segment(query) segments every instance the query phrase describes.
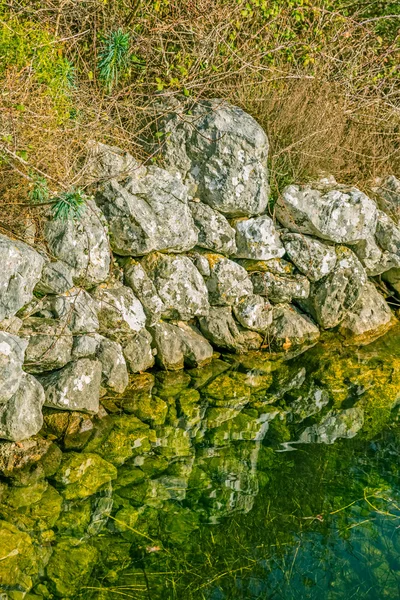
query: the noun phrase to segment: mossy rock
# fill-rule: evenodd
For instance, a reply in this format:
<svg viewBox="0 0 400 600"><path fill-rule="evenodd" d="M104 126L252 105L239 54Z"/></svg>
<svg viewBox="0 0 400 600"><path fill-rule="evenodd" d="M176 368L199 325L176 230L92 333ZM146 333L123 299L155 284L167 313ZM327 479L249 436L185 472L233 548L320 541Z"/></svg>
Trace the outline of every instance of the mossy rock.
<svg viewBox="0 0 400 600"><path fill-rule="evenodd" d="M106 461L96 454L71 452L64 455L60 468L55 477L55 482L61 488L61 493L66 500L70 500L80 498L85 498L94 494L111 481L117 478L117 470L113 465Z"/></svg>
<svg viewBox="0 0 400 600"><path fill-rule="evenodd" d="M183 429L170 426L165 426L156 430L158 439L155 451L159 454L168 459L179 457L189 456L193 454L194 450L193 450L189 433Z"/></svg>
<svg viewBox="0 0 400 600"><path fill-rule="evenodd" d="M56 529L61 536L73 536L80 537L85 534L91 521L92 511L92 505L90 497L88 499L71 502L64 502L63 509L55 525Z"/></svg>
<svg viewBox="0 0 400 600"><path fill-rule="evenodd" d="M191 384L191 376L186 371L176 371L174 372L161 372L156 374L156 395L163 399L177 396Z"/></svg>
<svg viewBox="0 0 400 600"><path fill-rule="evenodd" d="M192 380L192 385L195 389L199 389L203 387L208 383L210 383L213 379L227 370L229 370L231 367L229 363L219 359L215 359L210 363L200 368L190 369L188 372Z"/></svg>
<svg viewBox="0 0 400 600"><path fill-rule="evenodd" d="M169 461L165 458L161 456L154 455L144 456L143 462L140 466L141 470L150 478L156 477L167 470L169 465Z"/></svg>
<svg viewBox="0 0 400 600"><path fill-rule="evenodd" d="M132 413L138 417L142 421L152 426L161 425L165 423L168 411L168 406L164 400L156 396L153 396L146 392L142 392L135 395L135 396L126 398L122 404L123 410L128 413Z"/></svg>
<svg viewBox="0 0 400 600"><path fill-rule="evenodd" d="M191 536L199 527L199 518L197 514L188 508L183 508L177 505L171 504L160 513L160 520L161 540L167 545L182 545L187 543Z"/></svg>
<svg viewBox="0 0 400 600"><path fill-rule="evenodd" d="M131 506L120 509L115 515L112 519L116 531L120 533L127 540L132 540L137 538L137 531L135 527L137 522L139 518L139 513L138 509L132 506Z"/></svg>
<svg viewBox="0 0 400 600"><path fill-rule="evenodd" d="M218 376L202 390L203 394L212 405L223 407L231 407L242 406L250 400L251 389L247 382L247 376L245 373L235 372L230 372Z"/></svg>
<svg viewBox="0 0 400 600"><path fill-rule="evenodd" d="M0 515L8 521L14 523L20 529L24 531L45 531L51 529L55 524L61 512L62 499L59 493L50 485L46 483L46 487L42 493L30 494L30 488L11 488L5 503L0 504ZM25 501L23 499L25 494Z"/></svg>
<svg viewBox="0 0 400 600"><path fill-rule="evenodd" d="M21 531L14 525L5 521L0 521L0 589L28 591L32 588L32 578L38 574L39 568L37 558L31 537L26 533Z"/></svg>
<svg viewBox="0 0 400 600"><path fill-rule="evenodd" d="M132 559L130 554L131 544L129 541L111 536L101 536L93 539L92 544L99 553L99 560L96 565L95 570L96 576L111 583L117 582L122 572L128 568L132 564Z"/></svg>
<svg viewBox="0 0 400 600"><path fill-rule="evenodd" d="M83 587L89 582L90 576L98 558L98 551L90 544L73 539L66 539L60 541L55 548L46 568L46 573L50 589L57 597L66 598L74 597L81 592Z"/></svg>

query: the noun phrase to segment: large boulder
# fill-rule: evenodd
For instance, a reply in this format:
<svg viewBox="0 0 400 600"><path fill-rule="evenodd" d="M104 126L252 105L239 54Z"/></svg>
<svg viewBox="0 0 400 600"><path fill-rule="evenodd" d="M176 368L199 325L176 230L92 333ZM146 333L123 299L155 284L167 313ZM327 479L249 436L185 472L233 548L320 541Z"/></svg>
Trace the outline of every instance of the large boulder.
<svg viewBox="0 0 400 600"><path fill-rule="evenodd" d="M208 254L206 255L210 268L210 275L206 281L209 294L209 300L211 305L233 305L242 297L253 294L253 286L246 270L241 266L235 262L219 255Z"/></svg>
<svg viewBox="0 0 400 600"><path fill-rule="evenodd" d="M96 356L102 366L102 370L103 382L106 387L119 394L124 392L129 382L129 377L126 363L121 345L116 342L101 336L98 336L98 344Z"/></svg>
<svg viewBox="0 0 400 600"><path fill-rule="evenodd" d="M201 202L190 202L189 204L195 224L199 231L198 240L197 245L215 252L227 255L232 255L236 253L235 231L230 225L226 218L220 213L209 206Z"/></svg>
<svg viewBox="0 0 400 600"><path fill-rule="evenodd" d="M52 314L64 324L66 324L74 334L83 334L96 332L99 328L99 322L97 314L97 304L85 290L78 288L73 288L64 294L50 299L49 304Z"/></svg>
<svg viewBox="0 0 400 600"><path fill-rule="evenodd" d="M363 288L360 297L341 322L339 330L341 334L347 337L354 343L365 344L386 332L392 323L393 325L395 321L390 308L384 299L379 293L371 282L367 282Z"/></svg>
<svg viewBox="0 0 400 600"><path fill-rule="evenodd" d="M40 280L35 287L35 291L41 294L62 294L72 288L74 284L73 279L74 271L72 267L61 261L56 261L52 262L46 262L43 268Z"/></svg>
<svg viewBox="0 0 400 600"><path fill-rule="evenodd" d="M214 345L217 347L240 353L260 349L263 343L263 337L255 331L246 330L240 327L233 317L231 306L216 307L212 306L208 315L199 319L199 323L202 334Z"/></svg>
<svg viewBox="0 0 400 600"><path fill-rule="evenodd" d="M213 354L213 348L209 343L200 333L196 328L183 322L171 323L159 322L151 330L153 337L154 344L157 350L157 362L163 368L169 370L175 370L182 369L185 365L189 367L200 367L211 361Z"/></svg>
<svg viewBox="0 0 400 600"><path fill-rule="evenodd" d="M376 242L375 238L371 237L360 241L353 245L352 244L352 249L357 256L364 267L368 276L375 276L380 275L393 268L400 267L400 253L397 255L387 251L383 251Z"/></svg>
<svg viewBox="0 0 400 600"><path fill-rule="evenodd" d="M189 320L194 317L207 314L209 307L207 288L203 278L190 259L185 256L179 256L157 253L153 253L142 260L142 265L154 284L158 294L164 304L163 317L169 319Z"/></svg>
<svg viewBox="0 0 400 600"><path fill-rule="evenodd" d="M334 267L337 259L334 247L311 237L296 233L287 233L281 236L287 253L290 259L301 272L311 281L316 281L329 274Z"/></svg>
<svg viewBox="0 0 400 600"><path fill-rule="evenodd" d="M130 372L135 373L141 373L154 366L155 359L154 358L155 350L152 349L152 337L146 329L142 329L141 331L135 334L122 335L118 336L118 340L121 345L123 350L123 354Z"/></svg>
<svg viewBox="0 0 400 600"><path fill-rule="evenodd" d="M109 273L110 259L109 242L103 215L92 200L87 199L85 209L79 219L69 218L65 220L59 219L52 219L47 222L44 229L44 235L51 253L56 258L64 262L72 268L74 283L80 286L89 288L107 279Z"/></svg>
<svg viewBox="0 0 400 600"><path fill-rule="evenodd" d="M377 220L377 211L375 203L357 188L341 186L337 184L324 186L306 186L290 185L284 189L275 206L276 217L283 225L291 231L315 236L336 243L352 244L374 234Z"/></svg>
<svg viewBox="0 0 400 600"><path fill-rule="evenodd" d="M266 215L261 216L248 219L242 219L235 222L237 249L235 255L238 258L261 260L268 260L282 257L285 253L285 249L275 228L272 219Z"/></svg>
<svg viewBox="0 0 400 600"><path fill-rule="evenodd" d="M43 424L42 407L45 400L45 396L43 388L37 379L31 375L27 374L23 374L18 390L13 395L5 404L0 406L0 439L4 439L19 442L37 434L40 430Z"/></svg>
<svg viewBox="0 0 400 600"><path fill-rule="evenodd" d="M263 297L259 295L254 294L252 295L242 297L233 307L233 311L237 320L244 328L260 332L265 333L272 321L272 308L268 301Z"/></svg>
<svg viewBox="0 0 400 600"><path fill-rule="evenodd" d="M144 310L147 318L147 324L152 325L159 320L164 309L164 304L158 294L155 286L141 264L133 259L129 259L124 266L124 284L131 288L142 304Z"/></svg>
<svg viewBox="0 0 400 600"><path fill-rule="evenodd" d="M252 117L239 108L228 104L219 98L190 104L187 108L180 106L164 118L163 129L165 136L162 150L167 168L179 169L185 182L190 186L192 197L196 196L216 210L231 216L249 216L263 213L267 206L269 193L267 164L268 150L268 140L264 131Z"/></svg>
<svg viewBox="0 0 400 600"><path fill-rule="evenodd" d="M24 368L27 372L34 373L41 373L47 371L58 369L66 365L71 359L71 355L73 343L72 333L67 326L54 319L50 319L38 317L31 317L24 320L23 326L18 334L29 342L25 352L25 357Z"/></svg>
<svg viewBox="0 0 400 600"><path fill-rule="evenodd" d="M11 317L21 308L31 300L33 291L40 278L44 262L43 257L26 244L17 240L13 240L4 235L0 234L0 251L1 261L0 284L0 321L6 318Z"/></svg>
<svg viewBox="0 0 400 600"><path fill-rule="evenodd" d="M342 321L349 310L352 309L360 296L363 288L367 281L367 276L363 267L354 253L347 247L340 246L336 247L337 261L335 268L325 277L316 282L312 283L309 298L301 301L301 305L316 321L320 325L325 329L333 328Z"/></svg>
<svg viewBox="0 0 400 600"><path fill-rule="evenodd" d="M20 338L12 334L0 331L0 406L11 398L18 389L23 376L23 372L22 368L24 361L24 356L28 341Z"/></svg>
<svg viewBox="0 0 400 600"><path fill-rule="evenodd" d="M293 353L303 348L305 349L313 345L317 342L320 335L319 329L309 318L304 315L299 313L293 306L286 304L281 304L274 307L273 312L273 320L268 332L268 340L271 350L278 352Z"/></svg>
<svg viewBox="0 0 400 600"><path fill-rule="evenodd" d="M188 204L187 189L179 177L155 166L151 166L129 179L123 187L116 180L112 180L101 187L96 194L96 201L103 211L108 221L112 248L118 254L124 256L141 256L153 251L185 252L196 246L198 235Z"/></svg>
<svg viewBox="0 0 400 600"><path fill-rule="evenodd" d="M391 175L384 179L378 180L377 187L373 189L377 196L377 203L380 209L393 219L396 223L400 223L400 180Z"/></svg>
<svg viewBox="0 0 400 600"><path fill-rule="evenodd" d="M102 365L100 361L83 358L76 361L71 362L62 369L42 376L39 379L44 388L46 397L45 406L62 410L79 411L96 414L99 409L99 399L102 374Z"/></svg>
<svg viewBox="0 0 400 600"><path fill-rule="evenodd" d="M128 333L139 332L144 328L146 321L146 316L141 303L129 287L121 285L114 287L101 287L97 288L93 295L96 304L101 333L113 338L117 337L119 333L127 332Z"/></svg>
<svg viewBox="0 0 400 600"><path fill-rule="evenodd" d="M306 277L302 275L278 275L268 272L255 272L251 274L251 279L255 293L267 297L272 303L281 303L290 302L294 299L304 299L308 298L310 291L310 283Z"/></svg>

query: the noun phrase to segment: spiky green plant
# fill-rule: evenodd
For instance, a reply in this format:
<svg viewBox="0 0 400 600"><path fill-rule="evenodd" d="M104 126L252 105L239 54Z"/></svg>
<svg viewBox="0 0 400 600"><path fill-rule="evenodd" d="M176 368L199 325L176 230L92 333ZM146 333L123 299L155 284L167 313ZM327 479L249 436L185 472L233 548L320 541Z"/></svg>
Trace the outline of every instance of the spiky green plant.
<svg viewBox="0 0 400 600"><path fill-rule="evenodd" d="M48 187L47 179L43 176L39 174L35 173L31 173L30 175L34 184L28 193L28 197L30 201L35 204L39 204L44 203L48 201L50 196L50 191Z"/></svg>
<svg viewBox="0 0 400 600"><path fill-rule="evenodd" d="M130 33L124 33L121 28L110 33L104 40L103 46L99 54L98 64L99 78L105 86L108 92L111 92L112 88L116 85L121 75L128 65L129 55L130 37Z"/></svg>
<svg viewBox="0 0 400 600"><path fill-rule="evenodd" d="M82 190L79 189L73 190L60 194L52 209L54 219L64 221L71 218L75 219L79 219L82 215L85 209L86 200L87 198Z"/></svg>

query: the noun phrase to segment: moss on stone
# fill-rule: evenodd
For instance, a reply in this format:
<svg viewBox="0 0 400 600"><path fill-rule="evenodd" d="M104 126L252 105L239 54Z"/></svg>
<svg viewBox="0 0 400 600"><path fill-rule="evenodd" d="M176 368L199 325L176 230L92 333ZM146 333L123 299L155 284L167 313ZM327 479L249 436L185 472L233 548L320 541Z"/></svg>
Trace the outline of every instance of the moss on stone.
<svg viewBox="0 0 400 600"><path fill-rule="evenodd" d="M59 487L64 498L68 500L80 498L85 498L94 494L106 484L117 478L117 470L113 465L106 461L96 454L71 452L64 455L61 465L54 479L56 483Z"/></svg>

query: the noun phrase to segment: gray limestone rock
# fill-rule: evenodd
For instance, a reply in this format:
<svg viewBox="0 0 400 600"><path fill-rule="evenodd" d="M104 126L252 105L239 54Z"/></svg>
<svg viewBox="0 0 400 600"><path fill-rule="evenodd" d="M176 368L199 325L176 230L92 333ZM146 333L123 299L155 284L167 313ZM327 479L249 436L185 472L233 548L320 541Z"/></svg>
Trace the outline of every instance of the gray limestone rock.
<svg viewBox="0 0 400 600"><path fill-rule="evenodd" d="M273 307L273 320L268 332L268 341L271 349L276 352L290 352L297 351L299 348L312 346L317 342L320 335L318 327L306 316L300 313L292 306L288 304L282 304Z"/></svg>
<svg viewBox="0 0 400 600"><path fill-rule="evenodd" d="M100 327L100 333L106 335L111 338L115 338L120 333L126 332L128 333L139 332L144 328L146 321L146 316L141 303L136 297L130 288L122 285L115 287L100 287L95 290L93 297L97 306L97 311Z"/></svg>
<svg viewBox="0 0 400 600"><path fill-rule="evenodd" d="M205 315L209 311L208 291L203 278L192 262L188 257L157 253L153 253L142 260L142 265L148 275L153 282L159 296L164 304L163 317L169 319L175 319L188 320L194 317Z"/></svg>
<svg viewBox="0 0 400 600"><path fill-rule="evenodd" d="M73 343L73 338L70 329L65 325L54 319L50 319L38 317L31 317L23 321L23 326L18 334L29 342L25 352L25 356L24 369L31 374L40 373L61 368L67 364L71 359L71 354Z"/></svg>
<svg viewBox="0 0 400 600"><path fill-rule="evenodd" d="M392 268L382 274L382 279L386 282L394 289L398 296L399 294L400 296L400 268Z"/></svg>
<svg viewBox="0 0 400 600"><path fill-rule="evenodd" d="M18 333L22 326L23 322L19 317L15 316L4 319L0 322L0 330L7 332L11 334L18 335Z"/></svg>
<svg viewBox="0 0 400 600"><path fill-rule="evenodd" d="M42 386L36 378L28 374L23 374L20 384L17 390L5 405L0 406L0 439L4 439L19 442L37 434L40 430L43 424L42 407L45 400L45 394Z"/></svg>
<svg viewBox="0 0 400 600"><path fill-rule="evenodd" d="M275 228L272 219L266 215L261 215L263 216L242 220L235 221L237 252L236 250L235 257L239 258L259 260L268 260L282 257L285 253L285 249Z"/></svg>
<svg viewBox="0 0 400 600"><path fill-rule="evenodd" d="M236 253L235 230L229 224L227 220L223 215L206 204L199 202L190 202L189 205L195 224L199 231L199 233L197 245L215 252L227 255L232 255Z"/></svg>
<svg viewBox="0 0 400 600"><path fill-rule="evenodd" d="M61 261L57 261L53 262L46 262L43 268L40 280L34 289L41 294L61 294L72 288L74 284L73 279L73 275L74 271L72 267Z"/></svg>
<svg viewBox="0 0 400 600"><path fill-rule="evenodd" d="M341 246L336 247L337 261L335 268L325 277L317 282L311 283L310 297L306 300L301 301L302 308L311 314L318 324L325 329L333 328L342 321L349 310L352 309L360 296L363 288L367 281L367 277L363 267L354 253L348 248Z"/></svg>
<svg viewBox="0 0 400 600"><path fill-rule="evenodd" d="M72 268L74 283L82 287L89 288L106 280L109 274L110 260L109 242L104 217L93 201L88 198L83 213L79 220L69 218L65 220L59 219L52 219L47 222L44 229L44 236L52 255Z"/></svg>
<svg viewBox="0 0 400 600"><path fill-rule="evenodd" d="M241 259L235 259L235 263L236 262L243 267L246 271L250 273L255 272L269 272L278 275L288 275L292 274L295 270L294 265L290 262L282 258L275 258L265 261L261 260Z"/></svg>
<svg viewBox="0 0 400 600"><path fill-rule="evenodd" d="M201 367L211 361L213 354L213 348L195 327L182 322L170 323L161 322L151 328L154 344L157 350L157 361L160 366L167 370L174 370L183 369L184 366L193 367Z"/></svg>
<svg viewBox="0 0 400 600"><path fill-rule="evenodd" d="M262 296L253 294L255 295L243 296L233 307L233 311L237 320L244 328L265 333L272 321L272 308L268 301Z"/></svg>
<svg viewBox="0 0 400 600"><path fill-rule="evenodd" d="M96 357L101 362L103 381L106 387L119 394L124 392L129 382L129 377L126 363L121 345L102 336L97 336L98 345Z"/></svg>
<svg viewBox="0 0 400 600"><path fill-rule="evenodd" d="M152 337L146 329L143 329L135 335L122 335L117 338L123 349L123 352L129 371L133 373L141 373L154 366L155 361L154 356L154 351L152 349Z"/></svg>
<svg viewBox="0 0 400 600"><path fill-rule="evenodd" d="M380 247L384 250L395 255L400 256L400 229L392 219L382 211L378 211L378 216L375 237Z"/></svg>
<svg viewBox="0 0 400 600"><path fill-rule="evenodd" d="M253 350L258 350L261 346L264 338L254 331L248 331L241 329L234 319L232 313L231 307L224 307L211 307L208 315L199 319L199 323L202 334L215 346L240 353Z"/></svg>
<svg viewBox="0 0 400 600"><path fill-rule="evenodd" d="M132 259L130 259L124 266L124 284L131 288L140 301L146 314L148 325L152 325L159 320L164 309L164 304L158 294L154 284L140 263Z"/></svg>
<svg viewBox="0 0 400 600"><path fill-rule="evenodd" d="M238 107L230 105L219 99L190 103L190 115L183 105L176 111L167 115L162 126L166 135L162 150L167 168L179 169L184 180L191 188L192 194L222 213L233 216L248 216L261 214L267 206L269 192L267 163L268 149L268 140L264 131L253 118Z"/></svg>
<svg viewBox="0 0 400 600"><path fill-rule="evenodd" d="M28 341L20 338L10 333L0 331L0 405L8 401L18 389L23 375L22 367L24 362L24 356Z"/></svg>
<svg viewBox="0 0 400 600"><path fill-rule="evenodd" d="M25 243L11 239L4 235L0 234L0 252L1 260L0 283L0 320L14 316L17 312L20 309L31 300L34 288L40 278L42 270L44 264L44 260L42 256Z"/></svg>
<svg viewBox="0 0 400 600"><path fill-rule="evenodd" d="M78 335L73 337L72 358L74 360L81 358L93 358L95 357L98 345L98 341L97 334L90 334L86 335Z"/></svg>
<svg viewBox="0 0 400 600"><path fill-rule="evenodd" d="M246 270L241 266L235 262L219 255L206 254L210 266L211 272L210 276L206 281L211 305L234 305L241 297L253 294L253 286Z"/></svg>
<svg viewBox="0 0 400 600"><path fill-rule="evenodd" d="M331 272L336 263L336 255L334 247L311 237L296 233L287 233L281 236L287 253L290 259L301 272L311 281L317 281Z"/></svg>
<svg viewBox="0 0 400 600"><path fill-rule="evenodd" d="M400 253L397 255L387 251L383 251L377 244L374 238L371 237L356 243L351 247L365 268L366 272L368 276L375 276L380 275L393 268L400 267Z"/></svg>
<svg viewBox="0 0 400 600"><path fill-rule="evenodd" d="M50 307L53 315L67 325L73 334L83 334L96 332L99 328L99 322L97 314L97 304L93 299L85 290L78 288L74 288L63 294L50 300Z"/></svg>
<svg viewBox="0 0 400 600"><path fill-rule="evenodd" d="M96 201L103 211L108 221L112 249L118 254L124 256L141 256L156 250L161 251L179 252L188 251L196 245L198 236L198 231L194 224L191 212L188 205L187 187L183 183L178 175L174 175L153 165L130 180L122 186L116 180L112 180L101 187L96 195Z"/></svg>
<svg viewBox="0 0 400 600"><path fill-rule="evenodd" d="M383 179L378 180L377 187L373 189L377 196L377 203L380 209L393 219L396 223L400 223L400 180L393 175L391 175Z"/></svg>
<svg viewBox="0 0 400 600"><path fill-rule="evenodd" d="M94 140L90 140L87 145L88 153L86 163L86 175L89 175L90 180L99 181L114 179L124 179L133 174L136 174L141 168L139 163L128 153L115 146L110 146Z"/></svg>
<svg viewBox="0 0 400 600"><path fill-rule="evenodd" d="M45 402L45 406L62 410L75 411L81 411L87 413L97 413L99 409L99 399L102 374L102 366L100 361L84 358L71 362L60 370L39 377L39 380L42 384L44 388L46 397Z"/></svg>
<svg viewBox="0 0 400 600"><path fill-rule="evenodd" d="M267 297L272 303L283 303L290 302L294 299L304 299L308 298L310 291L310 283L306 277L301 275L276 275L269 272L251 273L251 279L255 293Z"/></svg>
<svg viewBox="0 0 400 600"><path fill-rule="evenodd" d="M342 335L352 339L353 342L362 343L367 343L377 337L377 335L385 333L394 319L390 308L383 298L371 282L367 282L362 289L360 297L341 322L339 330Z"/></svg>
<svg viewBox="0 0 400 600"><path fill-rule="evenodd" d="M364 423L364 412L362 408L356 406L345 410L337 411L333 410L328 413L319 424L316 424L306 428L302 433L298 441L301 443L317 443L332 444L337 438L351 438L355 436L362 427Z"/></svg>
<svg viewBox="0 0 400 600"><path fill-rule="evenodd" d="M322 186L318 189L309 185L303 186L291 185L285 188L275 206L276 216L279 221L291 231L313 235L320 238L337 243L351 244L374 235L377 217L377 211L375 203L362 192L356 188L350 188L336 184L334 185Z"/></svg>

